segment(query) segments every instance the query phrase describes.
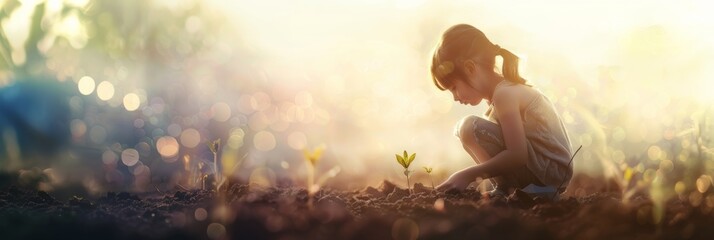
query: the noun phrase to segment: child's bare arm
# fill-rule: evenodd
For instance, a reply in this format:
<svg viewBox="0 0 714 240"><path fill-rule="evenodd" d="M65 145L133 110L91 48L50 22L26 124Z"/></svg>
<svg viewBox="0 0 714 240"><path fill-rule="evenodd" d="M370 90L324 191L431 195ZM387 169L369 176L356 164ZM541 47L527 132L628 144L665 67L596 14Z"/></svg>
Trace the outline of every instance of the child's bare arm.
<svg viewBox="0 0 714 240"><path fill-rule="evenodd" d="M518 88L508 88L494 93L493 102L495 107L499 109L497 112L506 146L506 150L492 157L490 161L499 162L504 162L498 160L504 160L509 163L508 165L520 166L526 164L528 155L526 135L520 109L520 98L526 95L516 90Z"/></svg>
<svg viewBox="0 0 714 240"><path fill-rule="evenodd" d="M527 150L527 142L519 108L519 97L516 91L509 91L508 90L495 92L493 102L499 110L497 112L506 146L506 150L499 153L488 160L478 165L466 168L455 173L443 184L439 186L440 189L451 188L456 188L461 189L466 187L470 182L479 177L484 178L488 178L508 171L515 168L526 164L528 155Z"/></svg>

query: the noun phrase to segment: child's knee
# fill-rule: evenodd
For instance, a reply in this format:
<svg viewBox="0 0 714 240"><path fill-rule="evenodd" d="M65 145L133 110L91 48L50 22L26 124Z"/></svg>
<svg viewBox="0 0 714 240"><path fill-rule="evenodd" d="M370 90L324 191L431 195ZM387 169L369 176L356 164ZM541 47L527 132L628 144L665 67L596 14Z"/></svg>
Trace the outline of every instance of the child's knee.
<svg viewBox="0 0 714 240"><path fill-rule="evenodd" d="M475 143L477 142L475 135L475 129L474 122L478 117L471 115L463 118L459 121L455 127L454 135L460 139L462 143L466 144Z"/></svg>

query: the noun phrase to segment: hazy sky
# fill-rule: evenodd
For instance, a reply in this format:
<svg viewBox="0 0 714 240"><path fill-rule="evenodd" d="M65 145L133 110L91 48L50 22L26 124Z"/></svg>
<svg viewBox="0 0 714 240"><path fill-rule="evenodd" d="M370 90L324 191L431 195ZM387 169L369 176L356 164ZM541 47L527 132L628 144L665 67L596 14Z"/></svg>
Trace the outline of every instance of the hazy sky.
<svg viewBox="0 0 714 240"><path fill-rule="evenodd" d="M281 166L288 174L304 175L299 149L323 144L327 147L323 170L339 165L342 169L341 177L361 177L370 184L383 178L402 179L401 171L393 155L404 150L419 153L414 167L432 166L439 180L455 170L473 164L452 133L455 123L466 115L483 113L485 106L469 107L456 104L448 92L438 91L431 82L428 70L431 51L443 31L454 24L467 23L478 27L495 43L521 56L521 71L525 78L551 98L566 123L574 148L583 144L584 152L577 157L575 166L578 171L602 172L602 162L620 162L625 156L642 156L661 138L666 129L681 131L681 119L691 119L690 112L675 111L694 104L696 110L711 105L714 67L714 31L714 20L705 1L444 1L247 1L212 0L203 2L205 7L226 19L224 24L209 27L222 33L217 45L242 68L250 69L258 85L240 89L221 89L237 93L214 96L207 93L245 78L219 76L189 83L198 94L209 100L215 96L217 103L207 109L221 113L224 121L244 112L249 125L234 134L244 144L253 144L255 159L246 166ZM27 34L26 26L33 4L28 4L3 25L14 47L21 46ZM77 21L67 18L57 33L68 35L72 45L81 45L86 37ZM178 10L190 8L194 1L164 1L151 2L157 6ZM130 95L132 107L143 107L151 96ZM191 18L183 25L193 32L204 24L199 18ZM275 116L299 116L289 128ZM636 147L617 149L618 141L624 141ZM87 1L48 1L82 5ZM114 106L122 105L119 96L109 101ZM178 141L167 141L178 148ZM243 136L252 131L257 136Z"/></svg>

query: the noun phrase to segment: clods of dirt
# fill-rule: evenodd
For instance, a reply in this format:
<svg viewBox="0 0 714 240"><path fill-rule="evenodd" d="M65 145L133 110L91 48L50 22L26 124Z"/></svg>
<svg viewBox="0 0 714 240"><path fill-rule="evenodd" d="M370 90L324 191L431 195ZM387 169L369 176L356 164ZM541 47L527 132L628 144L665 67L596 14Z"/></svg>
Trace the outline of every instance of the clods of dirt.
<svg viewBox="0 0 714 240"><path fill-rule="evenodd" d="M219 193L202 190L147 193L108 192L98 198L75 196L65 199L56 199L52 193L9 186L0 192L0 239L215 239L478 239L482 238L515 239L533 238L546 239L660 238L703 239L714 237L714 232L706 227L714 223L714 214L707 204L692 205L689 201L671 200L662 210L660 218L656 218L658 209L649 199L640 197L623 201L617 193L598 193L576 198L564 197L557 201L541 198L534 198L520 190L506 196L483 194L475 190L447 193L435 191L429 186L417 184L411 189L403 189L387 180L376 186L354 191L323 189L311 194L304 189L292 187L262 188L234 183Z"/></svg>

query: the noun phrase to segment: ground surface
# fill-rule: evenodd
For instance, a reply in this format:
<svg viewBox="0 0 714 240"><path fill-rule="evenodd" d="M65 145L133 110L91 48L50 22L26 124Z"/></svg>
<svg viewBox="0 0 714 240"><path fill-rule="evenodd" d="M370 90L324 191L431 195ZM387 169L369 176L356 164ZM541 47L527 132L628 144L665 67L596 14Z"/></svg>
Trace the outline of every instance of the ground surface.
<svg viewBox="0 0 714 240"><path fill-rule="evenodd" d="M0 188L0 239L279 239L416 239L593 239L714 239L714 213L704 204L697 206L677 200L670 201L661 224L653 224L652 202L644 197L636 197L624 204L615 193L598 193L576 198L568 197L555 202L520 194L486 199L474 190L461 193L438 193L419 185L412 194L385 181L380 186L349 192L326 189L319 192L313 197L312 208L306 191L298 188L273 188L262 190L251 189L245 185L234 184L223 194L218 196L209 191L181 191L136 195L129 193L108 193L97 199L89 200L78 197L58 199L45 192L14 187Z"/></svg>

